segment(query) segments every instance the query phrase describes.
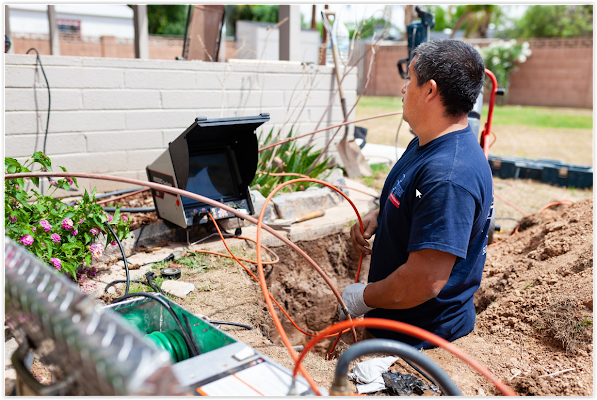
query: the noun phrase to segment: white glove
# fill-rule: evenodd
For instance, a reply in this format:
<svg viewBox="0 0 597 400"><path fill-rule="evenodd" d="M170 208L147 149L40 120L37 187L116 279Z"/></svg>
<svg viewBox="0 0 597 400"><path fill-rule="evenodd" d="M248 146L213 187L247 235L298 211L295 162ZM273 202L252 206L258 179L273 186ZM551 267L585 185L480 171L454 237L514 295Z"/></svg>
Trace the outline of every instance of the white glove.
<svg viewBox="0 0 597 400"><path fill-rule="evenodd" d="M355 283L346 287L342 295L343 300L350 315L353 318L361 316L375 308L367 306L364 300L364 290L367 285L360 283ZM340 305L338 305L339 313L339 320L342 321L347 318Z"/></svg>

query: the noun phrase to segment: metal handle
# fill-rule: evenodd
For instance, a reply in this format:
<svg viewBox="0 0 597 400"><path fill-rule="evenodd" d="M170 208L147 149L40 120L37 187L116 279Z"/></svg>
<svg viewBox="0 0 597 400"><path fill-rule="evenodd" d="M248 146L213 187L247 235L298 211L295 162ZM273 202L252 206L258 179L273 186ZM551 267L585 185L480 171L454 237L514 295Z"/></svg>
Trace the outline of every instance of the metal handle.
<svg viewBox="0 0 597 400"><path fill-rule="evenodd" d="M11 358L12 364L16 371L17 375L17 395L20 396L24 395L61 396L67 395L69 388L69 385L74 381L69 377L64 381L51 385L45 386L38 382L25 365L25 360L29 353L29 347L27 342L23 342L13 354ZM23 384L27 386L24 389L22 386Z"/></svg>

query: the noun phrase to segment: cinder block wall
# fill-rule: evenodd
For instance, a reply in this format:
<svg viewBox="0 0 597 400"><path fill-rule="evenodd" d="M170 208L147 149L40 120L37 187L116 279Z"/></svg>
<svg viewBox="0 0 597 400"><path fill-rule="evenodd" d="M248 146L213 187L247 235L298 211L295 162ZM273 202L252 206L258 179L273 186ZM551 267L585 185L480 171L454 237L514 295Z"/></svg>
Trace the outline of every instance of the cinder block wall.
<svg viewBox="0 0 597 400"><path fill-rule="evenodd" d="M62 165L70 171L108 174L146 180L145 167L167 148L168 143L179 135L199 116L211 118L248 116L266 112L270 113L270 122L257 132L282 131L284 138L291 127L299 134L314 130L337 87L332 68L321 66L296 66L265 64L208 63L196 61L172 61L54 56L41 56L51 91L51 110L47 143L47 153L55 165ZM41 70L36 71L36 58L32 55L5 55L5 155L22 160L42 149L47 116L48 96ZM356 101L357 72L355 68L343 81L349 110ZM337 95L331 108L320 124L320 128L343 122L343 117L339 99ZM81 180L80 185L86 189L97 185L99 192L129 187L115 182ZM336 130L316 134L315 144L320 147ZM337 142L341 137L342 131L336 137Z"/></svg>

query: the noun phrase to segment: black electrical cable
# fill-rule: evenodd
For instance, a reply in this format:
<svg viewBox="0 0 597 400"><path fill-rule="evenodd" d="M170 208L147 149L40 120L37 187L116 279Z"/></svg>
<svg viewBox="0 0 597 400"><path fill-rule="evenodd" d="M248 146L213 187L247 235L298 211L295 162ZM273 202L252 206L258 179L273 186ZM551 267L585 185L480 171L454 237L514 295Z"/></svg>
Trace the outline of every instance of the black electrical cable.
<svg viewBox="0 0 597 400"><path fill-rule="evenodd" d="M101 194L97 194L94 198L99 199L107 197L114 196L122 194L130 193L139 190L139 188L134 188L130 189L126 189L109 192Z"/></svg>
<svg viewBox="0 0 597 400"><path fill-rule="evenodd" d="M121 252L123 259L125 269L126 273L126 283L125 296L129 293L130 285L130 279L128 263L126 257L124 249L119 239L115 233L110 225L106 222L104 224L106 225L115 239L116 240Z"/></svg>
<svg viewBox="0 0 597 400"><path fill-rule="evenodd" d="M183 314L183 319L185 323L185 325L191 340L191 342L194 347L196 354L200 354L201 353L192 331L191 325L188 316L185 314Z"/></svg>
<svg viewBox="0 0 597 400"><path fill-rule="evenodd" d="M43 147L43 152L45 156L46 152L46 146L48 131L50 117L51 105L51 95L50 88L45 71L42 64L38 50L35 48L30 48L25 54L29 54L30 51L34 50L37 56L36 63L38 62L40 66L47 86L48 94L48 109L46 127L44 138ZM41 191L43 194L43 180L41 180Z"/></svg>
<svg viewBox="0 0 597 400"><path fill-rule="evenodd" d="M156 210L154 206L150 207L130 208L120 208L120 212L138 213L151 212L152 212ZM116 207L103 207L103 210L107 212L114 212L116 211Z"/></svg>
<svg viewBox="0 0 597 400"><path fill-rule="evenodd" d="M209 321L209 323L217 325L229 325L234 326L241 327L245 329L250 330L254 329L253 327L243 324L233 322L215 321Z"/></svg>
<svg viewBox="0 0 597 400"><path fill-rule="evenodd" d="M439 387L436 381L423 371L414 364L407 359L403 359L407 364L421 375L435 386L438 387Z"/></svg>
<svg viewBox="0 0 597 400"><path fill-rule="evenodd" d="M138 292L134 293L127 294L113 301L112 304L119 302L132 297L146 297L152 299L156 301L168 310L171 315L175 321L186 343L190 353L194 356L199 355L196 350L190 337L188 332L184 328L178 316L174 311L170 305L162 298L158 295L154 293Z"/></svg>

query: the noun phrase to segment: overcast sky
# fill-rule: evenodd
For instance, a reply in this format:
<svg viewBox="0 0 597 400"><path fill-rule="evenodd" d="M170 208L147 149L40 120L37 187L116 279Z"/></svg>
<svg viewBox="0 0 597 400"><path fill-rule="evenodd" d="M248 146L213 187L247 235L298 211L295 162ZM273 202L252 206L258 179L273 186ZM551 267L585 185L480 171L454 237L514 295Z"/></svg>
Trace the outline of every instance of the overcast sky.
<svg viewBox="0 0 597 400"><path fill-rule="evenodd" d="M375 14L377 18L383 16L383 11L386 4L329 4L329 9L336 12L340 17L344 23L351 22L359 22L364 18L368 18ZM400 4L389 4L391 15L391 22L402 31L404 31L404 5ZM523 15L528 5L502 5L505 14L510 17L517 18ZM304 21L310 25L312 12L312 4L300 4L300 10L304 17ZM321 11L325 8L320 3L317 7L317 21L321 20ZM441 6L447 9L447 5L444 4Z"/></svg>

